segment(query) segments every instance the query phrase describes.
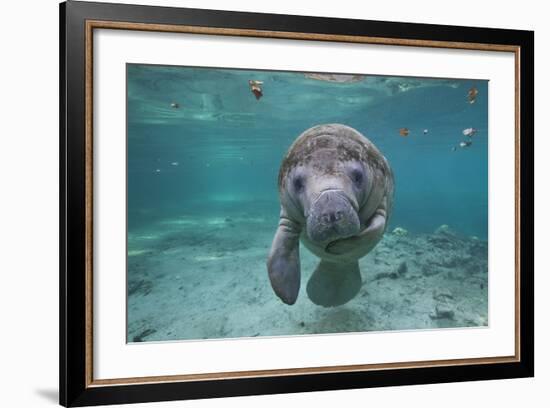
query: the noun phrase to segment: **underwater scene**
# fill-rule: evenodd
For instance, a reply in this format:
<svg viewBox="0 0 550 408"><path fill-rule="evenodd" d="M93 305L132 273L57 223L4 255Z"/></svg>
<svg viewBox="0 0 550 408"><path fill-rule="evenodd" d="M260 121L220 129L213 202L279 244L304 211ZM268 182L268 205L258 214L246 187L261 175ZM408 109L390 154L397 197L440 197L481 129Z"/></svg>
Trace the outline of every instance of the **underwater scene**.
<svg viewBox="0 0 550 408"><path fill-rule="evenodd" d="M347 73L311 73L135 64L127 64L127 342L142 342L382 331L482 327L488 325L488 82L483 80L402 77Z"/></svg>

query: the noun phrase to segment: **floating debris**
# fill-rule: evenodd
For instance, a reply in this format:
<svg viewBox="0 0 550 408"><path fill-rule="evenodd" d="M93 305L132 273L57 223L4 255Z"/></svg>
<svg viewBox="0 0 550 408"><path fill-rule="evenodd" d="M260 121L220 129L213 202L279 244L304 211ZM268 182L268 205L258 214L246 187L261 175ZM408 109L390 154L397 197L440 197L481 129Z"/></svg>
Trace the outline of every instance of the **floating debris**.
<svg viewBox="0 0 550 408"><path fill-rule="evenodd" d="M424 129L423 132L424 135L426 135L430 132L429 131L428 129Z"/></svg>
<svg viewBox="0 0 550 408"><path fill-rule="evenodd" d="M477 98L478 92L477 88L473 87L468 91L468 102L471 104L475 103Z"/></svg>
<svg viewBox="0 0 550 408"><path fill-rule="evenodd" d="M461 141L458 146L458 147L462 148L466 148L471 146L472 145L472 141L468 140L466 141ZM453 152L457 150L457 146L453 146L451 149Z"/></svg>
<svg viewBox="0 0 550 408"><path fill-rule="evenodd" d="M155 173L160 173L161 171L162 170L157 168L155 171Z"/></svg>
<svg viewBox="0 0 550 408"><path fill-rule="evenodd" d="M407 137L408 136L410 132L408 128L400 128L399 131L400 136L405 137Z"/></svg>
<svg viewBox="0 0 550 408"><path fill-rule="evenodd" d="M179 103L175 102L173 102L170 104L171 108L175 109L179 109L180 106Z"/></svg>
<svg viewBox="0 0 550 408"><path fill-rule="evenodd" d="M303 75L307 78L312 79L329 82L340 83L353 83L361 81L364 79L364 75L359 75L337 74L332 74L310 73L306 73Z"/></svg>
<svg viewBox="0 0 550 408"><path fill-rule="evenodd" d="M179 164L179 162L172 162L171 165L174 166L178 166Z"/></svg>
<svg viewBox="0 0 550 408"><path fill-rule="evenodd" d="M249 84L251 91L254 95L257 101L258 100L263 96L263 91L261 85L263 85L263 81L253 80L249 80Z"/></svg>
<svg viewBox="0 0 550 408"><path fill-rule="evenodd" d="M463 135L468 137L472 137L477 133L477 129L473 128L467 128L462 131Z"/></svg>

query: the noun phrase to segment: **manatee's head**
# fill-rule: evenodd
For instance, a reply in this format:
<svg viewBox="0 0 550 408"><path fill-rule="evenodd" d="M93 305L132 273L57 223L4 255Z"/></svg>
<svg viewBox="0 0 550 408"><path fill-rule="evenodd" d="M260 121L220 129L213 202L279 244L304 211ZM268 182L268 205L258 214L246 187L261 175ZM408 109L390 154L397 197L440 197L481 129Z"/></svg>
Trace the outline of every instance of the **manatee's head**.
<svg viewBox="0 0 550 408"><path fill-rule="evenodd" d="M302 221L309 240L323 248L334 241L357 235L361 228L360 212L367 200L372 186L370 158L373 154L372 149L377 149L356 130L343 125L333 124L313 127L302 134L293 144L283 162L279 176L279 184L281 199L290 215Z"/></svg>
<svg viewBox="0 0 550 408"><path fill-rule="evenodd" d="M310 240L324 246L331 242L358 234L360 230L360 221L357 212L354 200L350 198L339 185L321 191L310 205L306 220L306 231Z"/></svg>

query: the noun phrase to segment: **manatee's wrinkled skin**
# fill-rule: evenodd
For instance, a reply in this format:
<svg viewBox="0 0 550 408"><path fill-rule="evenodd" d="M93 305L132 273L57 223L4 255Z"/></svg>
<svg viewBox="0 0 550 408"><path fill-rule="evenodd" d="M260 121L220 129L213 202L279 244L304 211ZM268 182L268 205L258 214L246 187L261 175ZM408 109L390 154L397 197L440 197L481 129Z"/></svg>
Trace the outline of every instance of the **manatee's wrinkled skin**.
<svg viewBox="0 0 550 408"><path fill-rule="evenodd" d="M307 130L299 136L290 148L281 165L278 182L281 207L280 220L267 261L268 274L275 293L288 305L295 304L300 288L300 270L299 241L322 260L307 284L308 297L315 303L326 307L344 304L353 298L359 291L361 284L358 260L372 250L384 233L392 207L394 184L392 171L386 159L374 145L356 130L342 124L329 124L316 126Z"/></svg>

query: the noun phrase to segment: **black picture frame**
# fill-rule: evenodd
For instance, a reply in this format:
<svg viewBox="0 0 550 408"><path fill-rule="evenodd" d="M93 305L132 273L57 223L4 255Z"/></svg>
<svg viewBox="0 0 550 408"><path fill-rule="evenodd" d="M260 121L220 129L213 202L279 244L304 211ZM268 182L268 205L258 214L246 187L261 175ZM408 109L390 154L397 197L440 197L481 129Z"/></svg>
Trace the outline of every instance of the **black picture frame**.
<svg viewBox="0 0 550 408"><path fill-rule="evenodd" d="M60 286L60 403L65 406L80 406L236 396L420 384L527 377L534 376L534 106L534 33L529 31L373 21L160 7L68 1L60 5ZM470 363L336 372L298 373L290 375L267 375L251 377L119 384L113 383L94 384L89 372L90 344L89 309L91 300L86 270L90 232L87 228L87 206L90 199L87 190L86 157L90 154L86 142L87 120L86 35L88 21L122 22L132 24L178 25L273 32L317 34L328 36L348 36L431 42L492 45L516 47L519 67L517 105L518 120L517 129L523 141L516 151L516 201L522 203L517 215L516 245L522 248L515 261L518 271L516 308L519 312L517 360L484 364Z"/></svg>

